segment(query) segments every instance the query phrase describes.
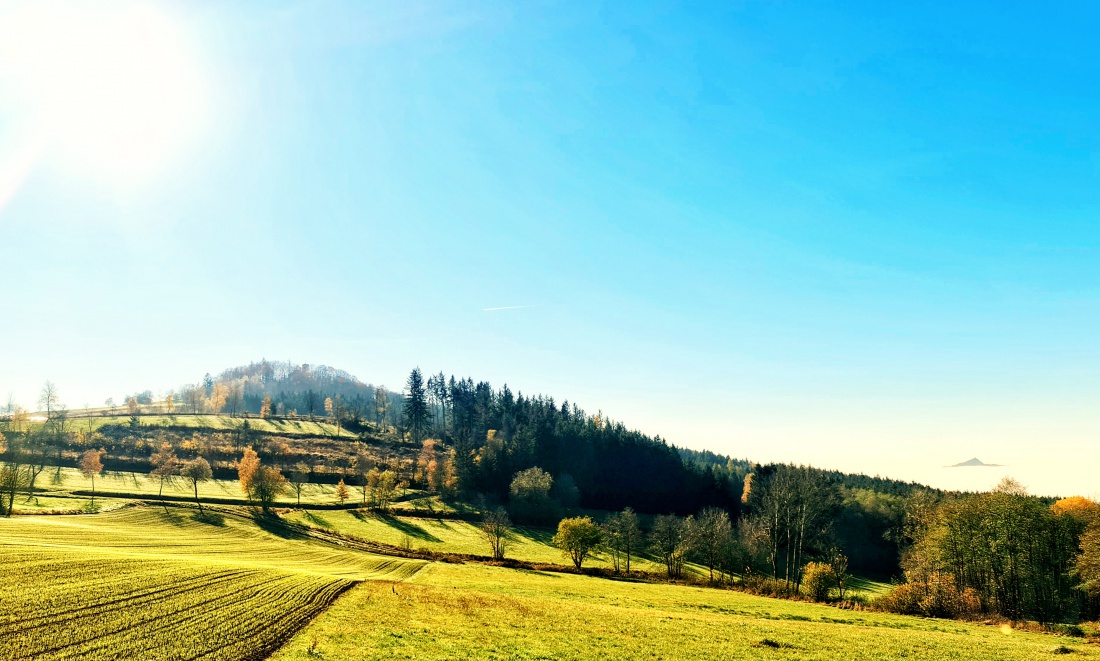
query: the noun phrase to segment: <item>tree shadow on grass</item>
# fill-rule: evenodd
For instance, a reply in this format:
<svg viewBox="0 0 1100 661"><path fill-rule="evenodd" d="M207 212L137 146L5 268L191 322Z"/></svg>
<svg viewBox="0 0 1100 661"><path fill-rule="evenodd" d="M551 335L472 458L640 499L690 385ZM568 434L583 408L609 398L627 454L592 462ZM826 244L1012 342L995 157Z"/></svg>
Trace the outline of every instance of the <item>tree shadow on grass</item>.
<svg viewBox="0 0 1100 661"><path fill-rule="evenodd" d="M556 531L547 528L543 528L523 526L517 526L513 532L520 538L524 538L535 543L541 544L553 547L552 539Z"/></svg>
<svg viewBox="0 0 1100 661"><path fill-rule="evenodd" d="M294 528L273 514L266 514L260 511L253 512L253 521L263 530L278 537L285 539L303 539L308 538L308 535Z"/></svg>
<svg viewBox="0 0 1100 661"><path fill-rule="evenodd" d="M522 568L518 568L514 570L516 571L527 574L540 576L543 577L559 579L563 577L561 573L550 572L539 570L526 569Z"/></svg>
<svg viewBox="0 0 1100 661"><path fill-rule="evenodd" d="M170 507L164 503L158 503L154 502L149 504L156 509L152 510L162 522L178 527L185 525L187 520L196 518L198 514L197 511L185 516L174 504Z"/></svg>
<svg viewBox="0 0 1100 661"><path fill-rule="evenodd" d="M219 527L225 527L225 518L221 513L207 511L202 513L196 512L190 517L195 521L204 524Z"/></svg>
<svg viewBox="0 0 1100 661"><path fill-rule="evenodd" d="M332 524L326 519L309 510L305 510L305 516L310 522L314 524L329 530L333 529Z"/></svg>
<svg viewBox="0 0 1100 661"><path fill-rule="evenodd" d="M357 510L351 510L352 515L365 522L372 518L414 539L442 544L443 540L437 537L418 525L398 519L392 515L379 513L367 514Z"/></svg>

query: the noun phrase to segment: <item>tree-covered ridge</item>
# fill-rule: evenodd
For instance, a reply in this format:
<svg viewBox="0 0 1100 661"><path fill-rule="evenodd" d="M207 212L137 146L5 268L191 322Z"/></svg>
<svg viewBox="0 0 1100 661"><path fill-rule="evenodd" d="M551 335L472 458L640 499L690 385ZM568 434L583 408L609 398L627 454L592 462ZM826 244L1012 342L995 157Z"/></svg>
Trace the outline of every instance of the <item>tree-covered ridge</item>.
<svg viewBox="0 0 1100 661"><path fill-rule="evenodd" d="M507 385L494 390L489 383L451 377L445 381L442 374L428 378L427 395L430 432L452 444L458 488L468 493L492 494L504 499L515 473L537 466L551 473L557 482L572 482L579 492L580 506L597 509L619 509L628 506L647 513L693 512L709 503L735 509L740 492L727 477L682 461L676 447L600 415L589 415L577 406L545 395L529 396L513 392ZM412 429L416 421L405 422Z"/></svg>
<svg viewBox="0 0 1100 661"><path fill-rule="evenodd" d="M758 469L751 461L705 451L681 448L597 414L591 416L575 404L545 395L526 396L505 386L494 388L489 382L412 370L401 394L365 382L346 371L326 366L264 360L222 371L216 379L207 375L200 383L182 388L174 396L185 408L190 401L192 409L263 415L335 418L340 425L357 430L369 422L418 443L428 437L440 439L452 452L453 485L463 493L506 498L513 475L536 465L576 488L581 506L597 509L619 509L627 505L645 513L689 513L709 505L722 506L737 518L745 478ZM928 487L879 477L822 471L837 486L905 497Z"/></svg>
<svg viewBox="0 0 1100 661"><path fill-rule="evenodd" d="M184 410L189 407L194 413L202 410L218 413L314 417L318 416L335 417L345 420L397 424L403 396L382 386L376 387L343 370L324 365L298 364L291 362L265 361L227 369L216 377L206 374L198 383L185 385L168 395ZM146 390L147 397L134 399L139 405L152 403L151 394Z"/></svg>
<svg viewBox="0 0 1100 661"><path fill-rule="evenodd" d="M183 410L262 415L333 418L347 429L362 429L368 422L417 442L429 437L438 438L451 450L455 485L463 493L505 498L514 473L537 466L577 488L581 507L616 510L628 505L647 513L688 513L710 504L736 511L747 462L732 471L683 460L677 447L605 418L602 414L590 415L574 404L543 395L525 396L504 385L497 390L485 381L412 371L402 394L368 384L348 372L325 366L263 360L223 371L216 379L207 375L200 383L184 386L172 397Z"/></svg>

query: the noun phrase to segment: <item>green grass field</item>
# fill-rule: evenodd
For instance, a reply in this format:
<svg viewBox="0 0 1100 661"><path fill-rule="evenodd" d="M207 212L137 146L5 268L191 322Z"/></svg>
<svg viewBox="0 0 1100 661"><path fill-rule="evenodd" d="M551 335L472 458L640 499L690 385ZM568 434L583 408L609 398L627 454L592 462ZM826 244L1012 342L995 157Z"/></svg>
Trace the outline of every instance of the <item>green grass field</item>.
<svg viewBox="0 0 1100 661"><path fill-rule="evenodd" d="M243 659L262 658L354 584L369 579L406 580L423 567L423 562L367 554L309 540L290 539L264 530L247 516L215 514L203 522L187 511L134 507L106 514L87 516L19 517L0 521L0 658L9 659Z"/></svg>
<svg viewBox="0 0 1100 661"><path fill-rule="evenodd" d="M523 571L480 565L451 565L434 562L403 585L365 583L349 591L272 658L281 661L315 659L799 659L829 661L900 659L929 661L995 659L1007 661L1063 658L1055 649L1063 646L1075 658L1100 658L1098 649L1077 639L1019 632L1004 633L997 627L874 613L846 611L826 606L757 597L732 591L619 581L573 575Z"/></svg>
<svg viewBox="0 0 1100 661"><path fill-rule="evenodd" d="M357 438L357 435L346 430L338 430L336 426L326 422L295 419L280 419L236 418L224 415L156 414L156 415L138 415L139 422L145 427L165 427L169 426L233 431L246 421L253 430L263 433L302 436L336 437L338 435L348 438ZM77 430L96 429L105 425L129 425L130 419L129 415L112 416L74 417L69 420L70 427Z"/></svg>
<svg viewBox="0 0 1100 661"><path fill-rule="evenodd" d="M95 515L0 518L0 659L260 659L398 659L855 659L1044 659L1071 653L1073 658L1100 658L1100 649L1079 639L1013 631L975 624L842 610L822 605L758 597L734 591L511 569L480 564L427 563L372 554L317 541L226 507L201 520L192 510L135 506ZM475 530L469 523L332 512L295 514L291 519L391 543L413 533L441 550L484 553ZM513 544L514 557L561 562L542 531L520 529ZM869 582L857 586L864 591L878 591L882 585Z"/></svg>
<svg viewBox="0 0 1100 661"><path fill-rule="evenodd" d="M474 523L463 521L402 516L398 513L392 516L356 511L292 511L284 516L287 520L367 540L415 550L425 549L432 551L486 556L490 554L489 546ZM533 563L571 564L551 540L554 530L532 527L517 527L509 540L505 557ZM849 596L869 599L889 591L889 584L854 577L849 584ZM663 563L646 553L632 559L632 569L660 573L665 571ZM585 567L612 567L611 558L605 553L596 553L585 560ZM684 570L698 578L705 578L708 572L704 566L687 562Z"/></svg>
<svg viewBox="0 0 1100 661"><path fill-rule="evenodd" d="M467 521L390 516L354 511L297 511L286 514L285 518L291 521L338 532L351 536L401 547L407 546L414 550L425 549L432 551L486 556L491 554L489 547L475 524ZM555 531L543 528L518 527L509 539L505 557L536 563L568 564L569 560L550 542ZM663 566L645 558L634 558L632 568L651 571L663 570ZM610 567L610 559L604 554L597 553L585 562L585 566Z"/></svg>

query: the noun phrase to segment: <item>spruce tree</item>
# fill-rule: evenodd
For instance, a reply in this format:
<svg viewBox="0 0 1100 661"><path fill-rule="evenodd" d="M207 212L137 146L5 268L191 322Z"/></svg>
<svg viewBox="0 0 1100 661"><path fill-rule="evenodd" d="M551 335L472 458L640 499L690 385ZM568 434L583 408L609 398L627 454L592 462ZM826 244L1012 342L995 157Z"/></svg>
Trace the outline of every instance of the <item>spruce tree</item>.
<svg viewBox="0 0 1100 661"><path fill-rule="evenodd" d="M424 433L428 423L429 413L424 382L420 368L414 368L410 374L406 386L406 393L404 407L404 412L414 441L419 442L423 439Z"/></svg>

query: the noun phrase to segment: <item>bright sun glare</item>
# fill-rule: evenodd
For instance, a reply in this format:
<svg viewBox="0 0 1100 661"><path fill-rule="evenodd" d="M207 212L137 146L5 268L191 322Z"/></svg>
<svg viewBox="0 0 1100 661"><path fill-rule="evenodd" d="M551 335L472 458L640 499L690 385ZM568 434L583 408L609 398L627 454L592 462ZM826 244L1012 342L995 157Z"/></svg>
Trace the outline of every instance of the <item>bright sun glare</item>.
<svg viewBox="0 0 1100 661"><path fill-rule="evenodd" d="M199 66L178 20L152 4L90 3L26 3L0 10L0 81L7 89L3 101L15 105L26 140L32 141L34 150L84 174L103 177L116 186L131 186L145 182L165 166L194 135L203 115L205 96Z"/></svg>

